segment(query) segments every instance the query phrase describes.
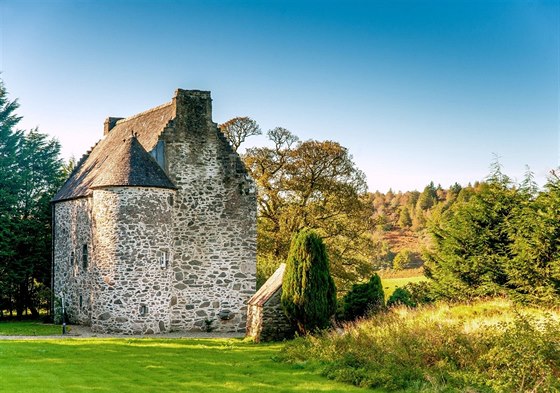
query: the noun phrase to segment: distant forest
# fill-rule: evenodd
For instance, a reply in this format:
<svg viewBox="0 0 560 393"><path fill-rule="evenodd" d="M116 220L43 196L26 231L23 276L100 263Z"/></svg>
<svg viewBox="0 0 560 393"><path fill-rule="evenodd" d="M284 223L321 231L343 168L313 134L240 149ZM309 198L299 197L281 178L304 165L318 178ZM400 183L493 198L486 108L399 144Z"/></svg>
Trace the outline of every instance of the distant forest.
<svg viewBox="0 0 560 393"><path fill-rule="evenodd" d="M427 231L430 219L441 216L441 214L450 209L456 202L465 201L480 188L481 182L475 182L464 187L456 183L445 189L431 182L421 191L394 192L390 189L386 194L378 191L369 194L370 202L373 207L373 218L375 223L374 236L378 247L378 251L375 263L381 269L399 269L417 267L423 264L422 252L429 246L430 238Z"/></svg>

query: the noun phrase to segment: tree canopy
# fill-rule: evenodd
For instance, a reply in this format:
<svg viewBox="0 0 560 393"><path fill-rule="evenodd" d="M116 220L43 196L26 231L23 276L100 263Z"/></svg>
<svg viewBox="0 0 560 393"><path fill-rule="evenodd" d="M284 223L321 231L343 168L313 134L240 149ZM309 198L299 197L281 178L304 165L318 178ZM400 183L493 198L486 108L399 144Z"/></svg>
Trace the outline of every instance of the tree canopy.
<svg viewBox="0 0 560 393"><path fill-rule="evenodd" d="M219 127L230 143L234 151L238 150L240 146L248 137L262 134L262 131L256 121L248 117L235 117L220 125Z"/></svg>
<svg viewBox="0 0 560 393"><path fill-rule="evenodd" d="M0 172L2 176L0 180L0 309L16 310L18 317L27 309L38 316L38 306L44 306L45 297L40 294L50 286L51 264L51 221L50 200L63 181L62 162L60 158L60 145L56 140L50 139L36 129L24 133L16 128L20 118L14 114L18 106L17 101L9 101L6 89L0 80Z"/></svg>
<svg viewBox="0 0 560 393"><path fill-rule="evenodd" d="M249 148L243 158L258 187L258 272L262 283L287 256L291 237L304 227L312 228L324 239L331 261L331 269L338 286L344 287L371 275L373 267L371 257L373 250L371 232L373 227L372 208L367 199L367 188L364 175L355 165L347 149L336 142L311 140L303 142L288 130L279 127L267 132L273 147Z"/></svg>

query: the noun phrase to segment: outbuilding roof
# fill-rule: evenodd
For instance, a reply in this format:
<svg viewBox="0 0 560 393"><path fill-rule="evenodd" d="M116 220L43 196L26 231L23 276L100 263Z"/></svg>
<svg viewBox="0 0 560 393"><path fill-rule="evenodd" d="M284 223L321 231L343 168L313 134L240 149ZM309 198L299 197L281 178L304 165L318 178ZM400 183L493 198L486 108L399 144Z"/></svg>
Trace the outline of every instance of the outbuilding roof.
<svg viewBox="0 0 560 393"><path fill-rule="evenodd" d="M286 266L283 262L278 268L269 278L263 285L251 298L248 302L249 305L253 305L262 306L282 287L282 282Z"/></svg>
<svg viewBox="0 0 560 393"><path fill-rule="evenodd" d="M128 118L116 121L116 125L88 152L82 158L68 179L53 199L54 202L82 197L90 195L93 188L107 185L118 186L146 186L168 188L176 188L171 181L153 158L146 152L153 150L157 143L160 135L167 126L171 125L176 115L176 108L173 101Z"/></svg>

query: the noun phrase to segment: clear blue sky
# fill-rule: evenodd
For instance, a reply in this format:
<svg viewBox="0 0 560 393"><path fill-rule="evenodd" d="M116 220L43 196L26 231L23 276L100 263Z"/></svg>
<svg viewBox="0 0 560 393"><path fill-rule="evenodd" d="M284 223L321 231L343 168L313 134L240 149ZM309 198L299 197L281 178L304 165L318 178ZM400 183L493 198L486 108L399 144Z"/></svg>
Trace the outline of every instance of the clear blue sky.
<svg viewBox="0 0 560 393"><path fill-rule="evenodd" d="M507 174L520 180L528 164L541 184L548 171L559 165L559 65L560 7L558 1L218 1L30 1L0 0L0 71L11 98L19 98L23 128L39 127L41 131L60 139L65 157L80 156L102 136L103 120L108 116L126 117L170 100L176 88L211 90L214 102L214 121L221 123L235 116L252 116L265 131L276 126L284 126L303 139L334 140L349 148L358 167L365 171L371 191L422 189L430 180L447 187L455 181L464 184L485 178L494 153L499 156ZM264 138L254 138L246 146L264 144Z"/></svg>

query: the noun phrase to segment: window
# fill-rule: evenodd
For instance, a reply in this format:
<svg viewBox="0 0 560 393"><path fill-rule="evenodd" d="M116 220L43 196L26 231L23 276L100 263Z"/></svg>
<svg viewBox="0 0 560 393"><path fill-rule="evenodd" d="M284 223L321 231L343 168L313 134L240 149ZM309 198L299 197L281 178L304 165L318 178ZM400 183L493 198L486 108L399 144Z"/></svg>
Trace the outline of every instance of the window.
<svg viewBox="0 0 560 393"><path fill-rule="evenodd" d="M140 304L140 308L139 312L141 316L144 316L148 314L148 309L147 305L142 304L141 306Z"/></svg>
<svg viewBox="0 0 560 393"><path fill-rule="evenodd" d="M87 269L88 265L88 251L87 244L85 244L83 245L82 254L82 260L83 268L86 269Z"/></svg>
<svg viewBox="0 0 560 393"><path fill-rule="evenodd" d="M75 254L73 250L70 255L70 265L73 266L75 262Z"/></svg>
<svg viewBox="0 0 560 393"><path fill-rule="evenodd" d="M79 297L79 307L82 308L83 304L83 298L81 294Z"/></svg>
<svg viewBox="0 0 560 393"><path fill-rule="evenodd" d="M162 251L159 258L160 268L163 269L167 268L168 264L168 255L166 251Z"/></svg>

